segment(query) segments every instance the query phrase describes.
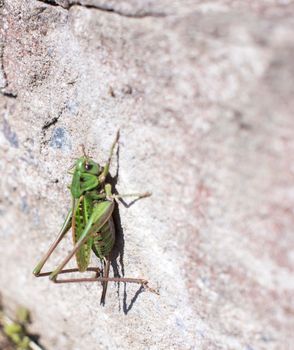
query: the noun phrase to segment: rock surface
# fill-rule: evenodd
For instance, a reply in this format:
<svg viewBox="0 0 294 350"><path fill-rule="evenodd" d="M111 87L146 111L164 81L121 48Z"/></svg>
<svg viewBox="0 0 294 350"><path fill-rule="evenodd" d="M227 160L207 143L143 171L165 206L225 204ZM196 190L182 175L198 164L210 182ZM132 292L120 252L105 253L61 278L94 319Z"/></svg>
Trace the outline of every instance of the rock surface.
<svg viewBox="0 0 294 350"><path fill-rule="evenodd" d="M1 16L0 71L1 154L0 229L0 291L4 299L9 296L30 309L33 317L32 331L40 335L41 343L48 349L76 350L119 349L289 349L293 346L294 312L294 214L294 78L294 16L294 1L165 0L157 1L42 0L1 0L0 5ZM80 155L80 144L84 144L94 158L102 163L106 161L110 145L118 127L121 131L119 152L112 165L112 175L119 169L117 191L124 192L152 190L153 196L127 208L121 205L119 211L123 236L120 240L120 255L117 260L119 272L127 276L148 278L152 286L160 288L160 296L140 291L136 285L110 285L105 308L99 305L101 286L96 284L54 285L46 279L35 279L31 271L57 233L71 202L67 186L71 178L66 173L74 158ZM54 267L71 248L69 236L52 257L48 266Z"/></svg>

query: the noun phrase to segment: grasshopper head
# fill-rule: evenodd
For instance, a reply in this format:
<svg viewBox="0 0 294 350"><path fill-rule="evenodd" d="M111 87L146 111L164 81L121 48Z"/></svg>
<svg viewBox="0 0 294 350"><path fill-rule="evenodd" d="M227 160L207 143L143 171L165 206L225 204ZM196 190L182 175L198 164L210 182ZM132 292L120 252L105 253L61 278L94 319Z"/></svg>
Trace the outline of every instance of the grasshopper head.
<svg viewBox="0 0 294 350"><path fill-rule="evenodd" d="M80 172L82 173L86 173L94 175L98 175L100 174L102 170L99 164L87 157L84 156L77 159L75 166L75 169Z"/></svg>
<svg viewBox="0 0 294 350"><path fill-rule="evenodd" d="M88 157L84 156L76 160L72 181L70 188L73 198L78 198L84 193L95 188L99 185L99 181L98 177L102 171L102 169L99 164L95 162Z"/></svg>

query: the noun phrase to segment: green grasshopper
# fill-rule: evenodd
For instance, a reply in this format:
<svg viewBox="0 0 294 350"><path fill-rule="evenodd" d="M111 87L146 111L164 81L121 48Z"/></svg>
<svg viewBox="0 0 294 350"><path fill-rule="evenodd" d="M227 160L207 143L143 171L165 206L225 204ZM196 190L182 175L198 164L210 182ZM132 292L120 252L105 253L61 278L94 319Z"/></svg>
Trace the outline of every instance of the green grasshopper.
<svg viewBox="0 0 294 350"><path fill-rule="evenodd" d="M103 168L86 154L83 146L83 156L77 159L73 168L72 175L72 182L70 186L70 190L72 198L72 205L58 235L47 252L36 266L33 272L36 277L49 276L50 280L56 283L91 282L101 282L103 287L101 299L101 303L104 304L108 282L119 282L136 283L141 284L144 288L156 293L155 291L148 286L148 281L144 279L115 277L109 277L111 254L115 241L115 228L112 216L116 200L123 197L133 197L142 198L150 196L152 193L116 195L112 193L111 184L107 183L106 180L108 173L115 146L119 138L119 130L110 150L110 154L106 164ZM72 234L74 247L58 267L54 271L46 272L40 272L51 255L70 228L72 229ZM95 277L84 278L56 279L61 274L90 271L95 272ZM96 267L89 267L91 254L91 250L99 258L103 265L103 269ZM75 254L78 268L70 269L63 269Z"/></svg>

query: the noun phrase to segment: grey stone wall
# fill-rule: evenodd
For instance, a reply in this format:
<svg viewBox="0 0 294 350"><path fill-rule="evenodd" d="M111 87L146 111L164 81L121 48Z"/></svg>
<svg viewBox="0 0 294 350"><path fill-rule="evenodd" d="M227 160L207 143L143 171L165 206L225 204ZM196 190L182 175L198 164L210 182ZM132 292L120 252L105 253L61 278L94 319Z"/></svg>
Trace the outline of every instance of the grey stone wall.
<svg viewBox="0 0 294 350"><path fill-rule="evenodd" d="M183 0L139 1L1 0L1 4L0 137L1 150L0 231L0 291L4 299L8 297L28 307L32 313L32 331L39 334L41 342L47 349L77 350L108 349L290 349L293 342L294 191L294 78L294 8L293 1L201 1ZM119 168L117 187L118 192L153 191L153 197L138 201L128 208L120 204L120 249L117 264L119 272L131 277L146 277L160 292L160 296L140 291L137 285L109 285L106 307L99 306L101 286L96 284L54 285L46 279L35 279L31 270L57 234L70 204L67 170L81 151L79 145L83 143L97 161L104 163L117 128L121 130L119 152L110 170L114 177ZM54 267L71 248L69 236L52 257L48 268Z"/></svg>

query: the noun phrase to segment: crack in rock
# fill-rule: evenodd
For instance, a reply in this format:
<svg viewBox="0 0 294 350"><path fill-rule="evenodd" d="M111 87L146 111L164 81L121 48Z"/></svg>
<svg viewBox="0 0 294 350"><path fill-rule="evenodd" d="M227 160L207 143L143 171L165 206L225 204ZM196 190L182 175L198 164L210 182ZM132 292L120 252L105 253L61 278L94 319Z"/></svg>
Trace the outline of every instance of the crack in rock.
<svg viewBox="0 0 294 350"><path fill-rule="evenodd" d="M12 92L8 92L1 90L1 94L6 97L15 99L17 98L17 94Z"/></svg>
<svg viewBox="0 0 294 350"><path fill-rule="evenodd" d="M153 17L155 18L164 17L168 16L164 13L158 12L154 12L142 9L136 11L135 9L133 13L117 9L114 4L93 4L92 1L87 1L80 0L82 1L60 0L37 0L39 1L48 4L48 5L61 7L68 10L75 6L84 7L90 9L94 9L106 12L114 13L121 16L132 18L137 18Z"/></svg>
<svg viewBox="0 0 294 350"><path fill-rule="evenodd" d="M1 45L0 50L0 61L1 59L0 66L0 86L2 92L4 90L7 85L6 73L5 72L3 62L3 57L4 45Z"/></svg>
<svg viewBox="0 0 294 350"><path fill-rule="evenodd" d="M49 120L45 121L42 127L42 130L44 133L45 134L47 130L48 129L52 126L56 124L61 117L64 111L64 108L62 108L58 113L58 115Z"/></svg>
<svg viewBox="0 0 294 350"><path fill-rule="evenodd" d="M53 117L52 119L45 121L43 125L41 131L42 129L41 144L41 149L42 147L42 146L48 144L49 141L47 140L45 140L48 129L52 126L56 124L61 116L62 112L60 112L57 117Z"/></svg>
<svg viewBox="0 0 294 350"><path fill-rule="evenodd" d="M61 109L57 116L52 118L52 119L45 121L42 127L41 139L40 146L40 150L41 150L49 144L50 147L57 149L61 149L64 151L70 151L72 147L71 140L70 136L66 129L62 127L55 127L52 132L51 136L47 139L47 133L49 129L53 126L57 124L63 113L64 109Z"/></svg>
<svg viewBox="0 0 294 350"><path fill-rule="evenodd" d="M17 93L14 92L9 89L9 84L6 71L5 72L4 61L4 53L6 41L6 32L2 22L2 28L0 28L1 39L0 46L0 92L3 96L11 98L17 98ZM3 17L3 11L4 1L0 1L0 10L1 8L0 17L4 18Z"/></svg>
<svg viewBox="0 0 294 350"><path fill-rule="evenodd" d="M59 118L61 117L59 115L58 117L54 117L52 120L46 121L42 127L42 129L43 131L49 128L53 125L57 123Z"/></svg>

